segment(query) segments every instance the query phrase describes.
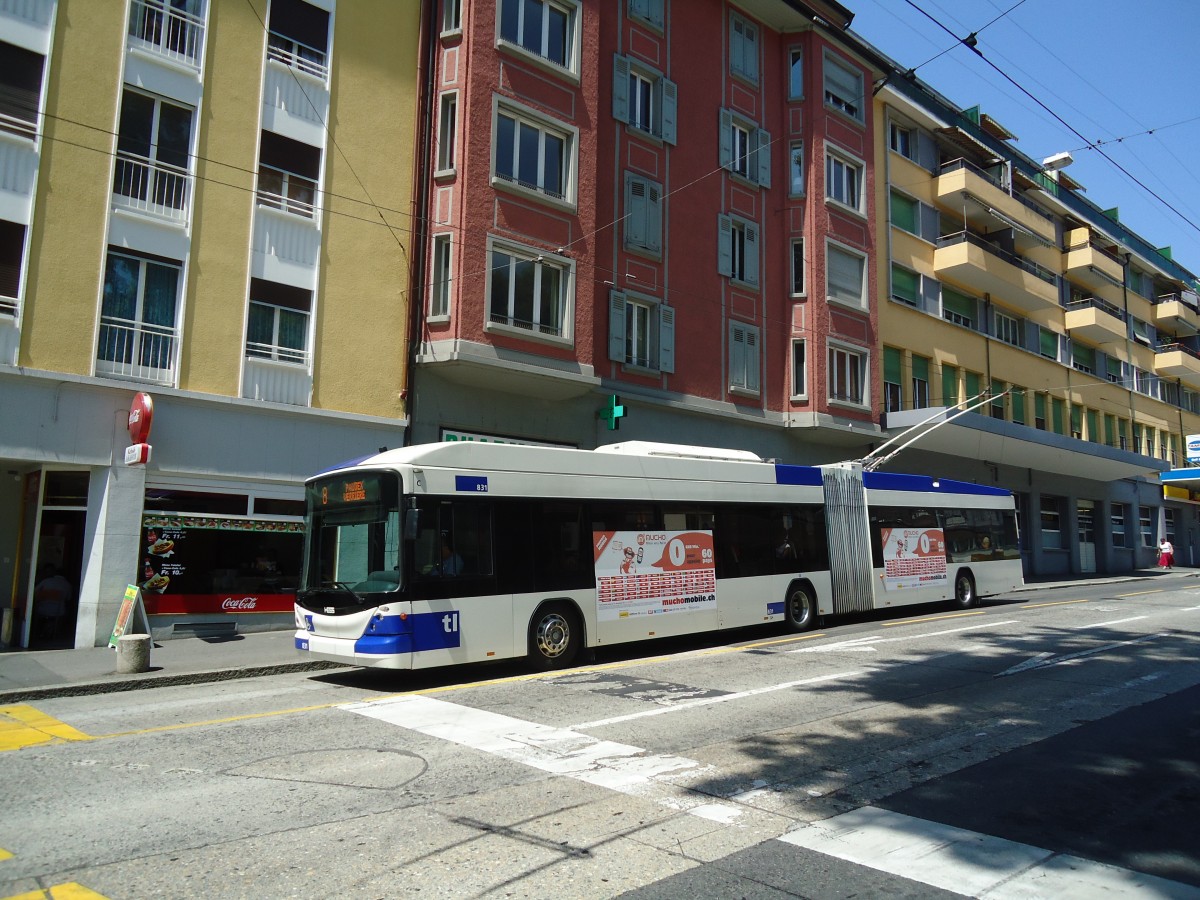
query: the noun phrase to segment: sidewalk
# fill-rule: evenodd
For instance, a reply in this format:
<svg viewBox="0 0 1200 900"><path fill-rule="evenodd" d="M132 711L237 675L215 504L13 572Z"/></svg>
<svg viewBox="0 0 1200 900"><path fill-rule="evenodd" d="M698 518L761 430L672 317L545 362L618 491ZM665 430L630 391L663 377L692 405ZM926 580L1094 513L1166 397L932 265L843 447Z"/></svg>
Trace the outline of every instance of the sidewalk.
<svg viewBox="0 0 1200 900"><path fill-rule="evenodd" d="M154 642L150 653L149 672L133 674L117 674L117 652L107 647L35 651L0 648L0 706L53 697L117 692L180 684L212 682L288 672L340 668L338 663L306 659L294 647L293 631L265 631L220 638L179 638ZM1031 578L1019 591L1028 591L1175 577L1197 577L1200 569L1178 568L1168 572L1151 569L1109 576L1057 578Z"/></svg>

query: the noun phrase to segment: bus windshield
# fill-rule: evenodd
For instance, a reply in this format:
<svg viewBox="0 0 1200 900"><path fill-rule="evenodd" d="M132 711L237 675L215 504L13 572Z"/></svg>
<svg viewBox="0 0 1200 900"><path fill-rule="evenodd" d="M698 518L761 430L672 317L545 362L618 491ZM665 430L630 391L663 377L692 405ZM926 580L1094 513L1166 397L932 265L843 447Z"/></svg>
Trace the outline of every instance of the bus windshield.
<svg viewBox="0 0 1200 900"><path fill-rule="evenodd" d="M301 591L333 590L358 594L395 591L400 588L402 519L400 509L399 477L394 473L363 471L316 479L308 484L306 490L307 537Z"/></svg>

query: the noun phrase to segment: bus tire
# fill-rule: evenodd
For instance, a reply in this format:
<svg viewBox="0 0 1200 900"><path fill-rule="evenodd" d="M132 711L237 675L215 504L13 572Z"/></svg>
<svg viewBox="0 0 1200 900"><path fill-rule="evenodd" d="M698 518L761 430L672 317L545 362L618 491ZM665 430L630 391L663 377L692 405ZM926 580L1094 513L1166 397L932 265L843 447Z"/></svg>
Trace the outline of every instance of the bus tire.
<svg viewBox="0 0 1200 900"><path fill-rule="evenodd" d="M797 633L808 631L815 627L819 614L814 590L807 582L795 582L789 586L785 606L785 621L788 631Z"/></svg>
<svg viewBox="0 0 1200 900"><path fill-rule="evenodd" d="M953 606L958 609L970 609L978 606L979 600L974 579L969 569L959 569L955 576Z"/></svg>
<svg viewBox="0 0 1200 900"><path fill-rule="evenodd" d="M582 644L582 625L578 613L570 604L560 601L541 605L531 619L528 636L528 658L532 666L540 671L549 671L568 667L575 660Z"/></svg>

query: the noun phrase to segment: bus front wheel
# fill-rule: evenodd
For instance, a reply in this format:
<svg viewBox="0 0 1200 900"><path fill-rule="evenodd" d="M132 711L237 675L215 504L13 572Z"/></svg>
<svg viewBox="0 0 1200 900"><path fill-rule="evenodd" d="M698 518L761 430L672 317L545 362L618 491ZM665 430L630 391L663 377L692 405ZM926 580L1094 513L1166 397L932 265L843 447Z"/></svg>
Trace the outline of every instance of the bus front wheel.
<svg viewBox="0 0 1200 900"><path fill-rule="evenodd" d="M818 613L815 597L811 588L804 584L794 584L789 591L786 603L785 618L788 630L792 632L803 632L809 630L815 626Z"/></svg>
<svg viewBox="0 0 1200 900"><path fill-rule="evenodd" d="M529 631L529 658L535 668L545 671L564 668L573 662L579 651L582 641L582 628L577 615L569 605L562 603L552 603L540 608L531 620Z"/></svg>
<svg viewBox="0 0 1200 900"><path fill-rule="evenodd" d="M969 571L962 570L956 574L954 592L954 606L960 609L969 609L978 605L979 601L973 577Z"/></svg>

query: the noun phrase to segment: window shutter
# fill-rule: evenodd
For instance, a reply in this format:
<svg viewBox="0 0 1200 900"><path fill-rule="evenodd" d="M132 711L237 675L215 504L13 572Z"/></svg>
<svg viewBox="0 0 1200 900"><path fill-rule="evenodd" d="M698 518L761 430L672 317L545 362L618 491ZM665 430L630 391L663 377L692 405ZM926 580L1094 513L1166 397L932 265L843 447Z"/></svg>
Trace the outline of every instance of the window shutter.
<svg viewBox="0 0 1200 900"><path fill-rule="evenodd" d="M730 387L740 387L744 385L746 368L745 335L745 329L737 323L730 323L730 348L729 352L730 380Z"/></svg>
<svg viewBox="0 0 1200 900"><path fill-rule="evenodd" d="M661 252L662 246L662 211L661 194L658 187L647 184L646 213L647 249L657 252Z"/></svg>
<svg viewBox="0 0 1200 900"><path fill-rule="evenodd" d="M748 390L757 392L759 388L759 367L760 369L758 338L757 329L745 328L745 334L746 342L745 346L746 372L745 386Z"/></svg>
<svg viewBox="0 0 1200 900"><path fill-rule="evenodd" d="M719 156L719 165L724 168L731 169L733 165L733 142L732 138L733 116L729 111L722 109L720 113Z"/></svg>
<svg viewBox="0 0 1200 900"><path fill-rule="evenodd" d="M718 215L718 270L720 274L728 277L732 275L732 219L726 215Z"/></svg>
<svg viewBox="0 0 1200 900"><path fill-rule="evenodd" d="M936 208L928 204L921 202L919 205L920 227L919 235L930 242L936 242L939 236L940 228L940 214Z"/></svg>
<svg viewBox="0 0 1200 900"><path fill-rule="evenodd" d="M659 82L661 94L660 100L661 122L661 137L664 142L673 145L677 144L677 109L678 89L676 83L665 78L661 78Z"/></svg>
<svg viewBox="0 0 1200 900"><path fill-rule="evenodd" d="M826 90L832 93L841 100L862 109L863 98L861 96L860 79L857 73L828 57L825 61L824 72Z"/></svg>
<svg viewBox="0 0 1200 900"><path fill-rule="evenodd" d="M671 373L675 372L675 351L674 344L675 334L674 321L675 313L674 309L661 304L658 306L659 320L659 367L662 372Z"/></svg>
<svg viewBox="0 0 1200 900"><path fill-rule="evenodd" d="M757 161L757 183L763 187L769 188L771 184L771 157L770 150L771 140L770 133L763 129L757 129L755 133L755 154Z"/></svg>
<svg viewBox="0 0 1200 900"><path fill-rule="evenodd" d="M940 170L938 146L932 137L919 129L916 132L916 162L921 166L931 172L936 173Z"/></svg>
<svg viewBox="0 0 1200 900"><path fill-rule="evenodd" d="M890 347L885 347L883 365L885 383L894 384L902 384L902 366L901 353L898 349Z"/></svg>
<svg viewBox="0 0 1200 900"><path fill-rule="evenodd" d="M745 252L744 271L746 284L759 285L759 261L760 253L758 245L759 241L759 228L756 224L746 223L744 228L745 240Z"/></svg>
<svg viewBox="0 0 1200 900"><path fill-rule="evenodd" d="M613 117L623 123L629 123L628 91L629 87L630 65L628 59L620 55L614 55L613 109Z"/></svg>
<svg viewBox="0 0 1200 900"><path fill-rule="evenodd" d="M941 284L937 279L929 276L921 275L921 284L922 308L926 311L936 313L940 306Z"/></svg>
<svg viewBox="0 0 1200 900"><path fill-rule="evenodd" d="M609 322L609 348L608 355L609 359L618 362L625 362L626 358L625 347L625 323L626 301L624 292L612 291L610 295Z"/></svg>
<svg viewBox="0 0 1200 900"><path fill-rule="evenodd" d="M626 185L625 208L625 245L643 247L647 246L647 229L646 182L634 176L627 176Z"/></svg>

